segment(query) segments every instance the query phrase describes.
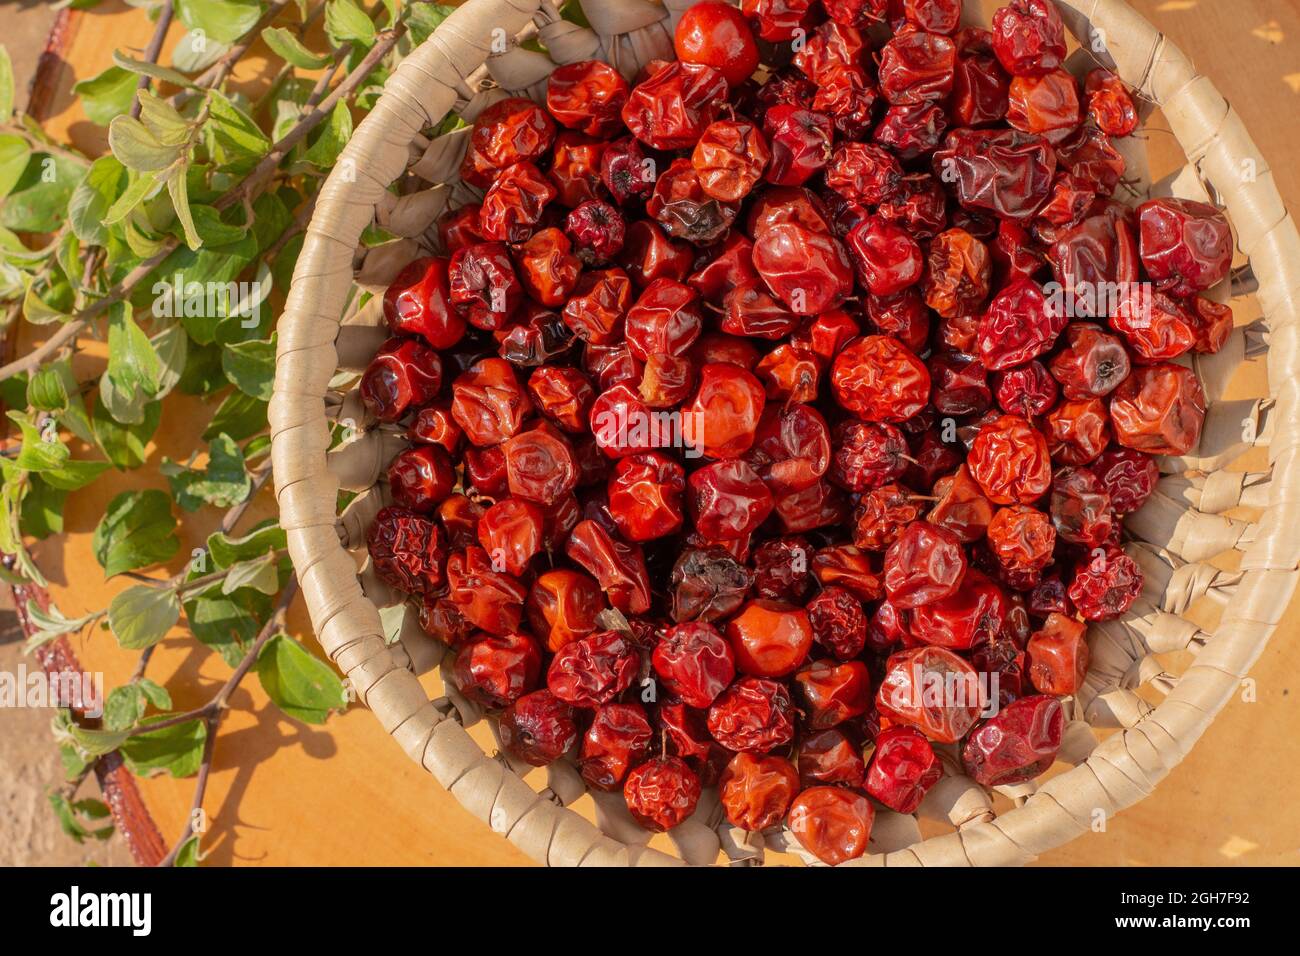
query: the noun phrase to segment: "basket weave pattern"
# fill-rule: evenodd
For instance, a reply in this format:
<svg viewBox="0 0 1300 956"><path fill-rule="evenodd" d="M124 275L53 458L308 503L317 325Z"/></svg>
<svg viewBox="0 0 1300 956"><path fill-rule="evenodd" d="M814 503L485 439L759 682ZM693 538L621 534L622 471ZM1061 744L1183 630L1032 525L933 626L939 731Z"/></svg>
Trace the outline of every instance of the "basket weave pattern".
<svg viewBox="0 0 1300 956"><path fill-rule="evenodd" d="M276 491L291 553L320 643L391 736L474 814L537 861L554 865L640 865L761 861L766 849L802 851L786 832L747 833L727 824L714 792L706 791L694 817L668 833L677 855L651 848L618 794L593 793L595 825L569 808L586 790L575 766L562 760L548 767L541 794L521 778L532 769L502 754L486 754L466 731L483 713L445 680L445 696L431 702L417 677L451 661L445 647L421 631L413 607L406 607L397 639L390 644L378 610L403 601L368 568L364 531L390 497L382 478L388 461L405 443L399 430L369 420L355 388L357 376L386 337L378 295L401 267L428 250L441 211L482 197L456 176L469 129L427 136L452 111L468 121L507 94L542 99L554 65L598 57L630 75L650 59L672 57L671 27L693 0L594 0L583 5L593 30L562 20L549 0L469 0L401 63L322 188L280 323L275 392L270 411ZM939 748L947 771L917 813L948 824L948 833L922 840L916 818L880 810L868 854L850 865L1001 865L1025 863L1141 799L1186 755L1257 659L1291 597L1300 565L1300 320L1300 236L1238 114L1166 38L1120 0L1056 0L1068 29L1081 43L1069 66L1108 65L1163 114L1188 161L1180 173L1150 184L1140 139L1117 140L1136 185L1132 200L1168 194L1215 202L1225 208L1256 282L1261 321L1237 330L1221 353L1189 359L1211 403L1200 443L1187 457L1159 459L1163 478L1153 499L1127 522L1130 552L1146 574L1145 592L1124 618L1090 627L1092 662L1085 687L1072 701L1060 760L1071 767L1047 779L999 789L1015 806L995 815L992 794L963 775L954 750ZM1270 396L1228 401L1222 397L1236 366L1266 348ZM1268 446L1268 468L1258 473L1224 470L1255 446ZM1211 634L1182 615L1207 601L1220 612ZM360 250L362 231L376 222L399 239ZM1194 655L1182 674L1168 673L1156 656L1180 651ZM351 438L331 449L331 428L339 422L357 425ZM341 515L335 512L340 489L358 493ZM358 288L377 294L363 306L353 306ZM1225 302L1231 293L1227 281L1208 294ZM546 54L517 45L536 37ZM1236 508L1258 516L1250 520L1225 515ZM1215 566L1235 551L1232 572Z"/></svg>

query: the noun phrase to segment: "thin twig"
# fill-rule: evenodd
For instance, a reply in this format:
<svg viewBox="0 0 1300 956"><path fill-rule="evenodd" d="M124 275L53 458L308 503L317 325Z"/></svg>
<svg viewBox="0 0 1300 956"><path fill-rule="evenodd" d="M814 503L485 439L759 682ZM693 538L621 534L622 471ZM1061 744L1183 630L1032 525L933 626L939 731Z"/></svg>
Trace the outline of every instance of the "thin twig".
<svg viewBox="0 0 1300 956"><path fill-rule="evenodd" d="M297 592L297 577L290 579L283 592L274 611L236 669L211 701L203 707L179 718L162 721L144 726L141 730L150 731L201 717L205 720L206 736L191 809L184 830L170 852L158 865L165 868L174 865L181 849L194 833L194 819L201 813L212 766L217 732L231 695L255 663L263 647L283 626L290 605Z"/></svg>
<svg viewBox="0 0 1300 956"><path fill-rule="evenodd" d="M173 18L173 0L165 0L161 9L154 33L144 55L145 62L152 64L157 64L165 37ZM147 74L141 74L137 83L137 91L147 90L152 78ZM130 114L133 118L138 118L141 112L141 104L138 96L133 99Z"/></svg>

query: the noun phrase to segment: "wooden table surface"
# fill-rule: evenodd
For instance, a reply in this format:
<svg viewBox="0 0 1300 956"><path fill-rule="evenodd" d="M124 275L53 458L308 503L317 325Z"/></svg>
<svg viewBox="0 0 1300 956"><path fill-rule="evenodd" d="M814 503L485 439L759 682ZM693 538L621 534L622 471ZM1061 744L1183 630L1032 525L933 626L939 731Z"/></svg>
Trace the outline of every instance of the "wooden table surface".
<svg viewBox="0 0 1300 956"><path fill-rule="evenodd" d="M403 754L361 705L317 729L281 717L254 681L245 681L219 736L206 809L213 820L204 844L209 863L219 865L439 864L520 865L530 861L472 817ZM1300 606L1293 606L1254 670L1256 700L1229 704L1188 758L1149 798L1110 822L1106 832L1090 834L1044 856L1040 863L1055 865L1300 864L1300 817L1293 794L1300 782L1300 638ZM1234 105L1259 144L1292 211L1300 209L1300 127L1300 0L1133 0L1135 6L1185 50ZM147 468L105 479L70 500L65 537L41 544L35 552L55 602L69 616L106 606L118 584L105 585L91 552L90 537L107 501L121 489L140 487L141 478L166 491L156 466L163 455L185 460L212 408L190 397L169 398ZM114 47L144 48L152 29L141 13L115 0L80 16L47 111L49 130L96 154L106 147L101 134L86 121L71 92L72 83L108 67ZM194 707L210 697L229 672L220 660L178 632L158 646L149 674L167 685L178 708ZM193 794L193 781L163 777L140 781L143 796L169 843L180 832ZM120 651L103 631L76 641L85 668L104 671L109 687L128 678L137 656ZM191 519L180 555L199 545L209 529ZM263 64L253 56L235 79L255 86ZM290 629L316 647L301 608L295 608ZM263 494L248 517L253 521L275 513L271 495ZM1233 390L1245 395L1261 370L1244 370ZM77 360L90 367L101 360L91 349Z"/></svg>

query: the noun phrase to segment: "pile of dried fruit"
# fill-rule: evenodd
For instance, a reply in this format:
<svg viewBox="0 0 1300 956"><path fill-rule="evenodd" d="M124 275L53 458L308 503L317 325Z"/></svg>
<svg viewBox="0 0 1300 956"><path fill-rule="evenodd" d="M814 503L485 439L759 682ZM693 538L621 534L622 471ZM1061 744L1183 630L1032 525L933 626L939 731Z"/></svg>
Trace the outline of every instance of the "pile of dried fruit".
<svg viewBox="0 0 1300 956"><path fill-rule="evenodd" d="M1095 69L1081 85L1066 71L1063 23L1046 0L1016 0L995 15L991 31L958 27L961 0L745 0L742 10L705 2L686 12L676 33L677 61L651 63L632 85L603 62L566 64L551 75L545 108L519 97L497 102L475 121L461 175L486 195L438 223L445 256L414 261L388 289L384 311L393 333L362 380L363 397L379 422L404 424L411 442L387 472L393 502L370 528L370 555L381 577L421 600L424 629L456 649L453 679L463 695L499 712L501 746L534 766L571 756L592 788L623 791L634 817L656 831L679 825L714 784L730 823L756 831L782 824L817 858L833 864L865 853L876 804L910 814L944 772L933 744L947 745L972 779L990 786L1026 781L1049 768L1062 741L1062 697L1077 692L1087 667L1086 623L1122 615L1140 593L1142 573L1120 547L1121 517L1146 501L1158 476L1152 455L1183 455L1198 442L1206 400L1181 354L1219 349L1233 326L1231 310L1197 294L1226 278L1233 244L1226 220L1210 205L1161 198L1130 209L1110 198L1125 170L1111 139L1136 129L1135 103L1115 75Z"/></svg>

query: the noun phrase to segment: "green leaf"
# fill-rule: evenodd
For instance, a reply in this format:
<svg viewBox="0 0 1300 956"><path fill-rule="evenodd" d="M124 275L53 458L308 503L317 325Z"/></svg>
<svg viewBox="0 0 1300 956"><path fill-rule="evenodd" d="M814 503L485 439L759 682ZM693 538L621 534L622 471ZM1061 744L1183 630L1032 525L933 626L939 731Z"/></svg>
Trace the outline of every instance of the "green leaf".
<svg viewBox="0 0 1300 956"><path fill-rule="evenodd" d="M0 226L16 231L40 233L55 232L66 219L70 196L84 175L88 166L62 153L55 155L34 150L25 169L0 209Z"/></svg>
<svg viewBox="0 0 1300 956"><path fill-rule="evenodd" d="M140 119L143 124L163 146L183 147L189 145L194 133L194 124L187 120L165 100L148 90L137 90L137 101L140 108Z"/></svg>
<svg viewBox="0 0 1300 956"><path fill-rule="evenodd" d="M169 710L172 706L172 701L170 695L166 689L148 678L141 678L137 684L149 704L159 710Z"/></svg>
<svg viewBox="0 0 1300 956"><path fill-rule="evenodd" d="M68 395L64 378L58 369L46 366L37 369L28 380L26 392L27 403L36 410L57 412L66 409L68 405Z"/></svg>
<svg viewBox="0 0 1300 956"><path fill-rule="evenodd" d="M175 532L176 520L171 511L171 502L164 492L153 489L120 493L110 501L103 518L95 530L92 541L93 550L107 577L166 561L175 554L180 545Z"/></svg>
<svg viewBox="0 0 1300 956"><path fill-rule="evenodd" d="M97 397L92 413L92 426L95 438L112 464L120 469L137 468L145 462L148 443L157 430L162 414L161 402L150 402L145 406L143 421L137 424L121 424L113 418L101 397Z"/></svg>
<svg viewBox="0 0 1300 956"><path fill-rule="evenodd" d="M33 628L24 649L29 651L59 636L79 631L94 618L93 614L77 618L68 618L59 611L56 605L51 603L43 609L29 598L26 604L26 615Z"/></svg>
<svg viewBox="0 0 1300 956"><path fill-rule="evenodd" d="M326 122L321 124L314 133L312 141L304 156L306 161L322 168L332 167L351 136L353 127L351 115L347 103L341 101L335 106Z"/></svg>
<svg viewBox="0 0 1300 956"><path fill-rule="evenodd" d="M314 54L304 46L290 30L280 27L268 27L262 31L262 38L273 52L292 65L306 69L320 69L331 63L331 56Z"/></svg>
<svg viewBox="0 0 1300 956"><path fill-rule="evenodd" d="M209 440L224 432L237 441L247 438L267 427L267 417L268 403L254 398L236 390L229 395L218 408L202 436L204 440Z"/></svg>
<svg viewBox="0 0 1300 956"><path fill-rule="evenodd" d="M413 3L406 6L406 21L413 41L417 44L423 43L446 18L453 12L455 8L447 5L434 3Z"/></svg>
<svg viewBox="0 0 1300 956"><path fill-rule="evenodd" d="M113 205L128 183L128 174L120 162L111 155L100 157L92 163L85 178L73 192L69 206L69 222L77 238L88 244L104 245L108 239L104 220Z"/></svg>
<svg viewBox="0 0 1300 956"><path fill-rule="evenodd" d="M77 779L86 768L89 763L72 744L60 744L59 749L60 758L64 773L64 778L69 781Z"/></svg>
<svg viewBox="0 0 1300 956"><path fill-rule="evenodd" d="M20 529L22 533L38 540L63 532L63 512L65 508L68 491L52 487L39 475L30 475L28 489L21 502Z"/></svg>
<svg viewBox="0 0 1300 956"><path fill-rule="evenodd" d="M108 609L109 625L120 646L127 649L140 650L158 643L178 621L181 609L178 595L175 589L135 585L115 595Z"/></svg>
<svg viewBox="0 0 1300 956"><path fill-rule="evenodd" d="M206 541L208 553L217 569L226 569L241 561L250 560L276 550L284 549L287 545L286 532L271 520L242 537L232 538L222 532L214 532Z"/></svg>
<svg viewBox="0 0 1300 956"><path fill-rule="evenodd" d="M250 117L231 100L216 90L209 93L210 116L204 131L210 138L214 162L219 166L237 174L248 173L268 153L272 145L270 140Z"/></svg>
<svg viewBox="0 0 1300 956"><path fill-rule="evenodd" d="M19 181L30 159L31 149L26 140L19 136L11 134L0 134L0 197L7 196Z"/></svg>
<svg viewBox="0 0 1300 956"><path fill-rule="evenodd" d="M244 656L247 648L255 639L261 628L261 623L271 612L271 600L257 592L244 591L236 600L228 597L203 595L184 602L186 618L195 638L218 653L229 667L237 667Z"/></svg>
<svg viewBox="0 0 1300 956"><path fill-rule="evenodd" d="M207 38L201 43L197 42L197 35L190 34L174 46L171 52L171 64L182 73L191 74L206 70L222 58L231 48L230 44Z"/></svg>
<svg viewBox="0 0 1300 956"><path fill-rule="evenodd" d="M114 63L119 67L128 71L133 74L144 75L187 89L198 89L195 85L181 73L155 63L135 59L123 53L119 50L115 50L113 54Z"/></svg>
<svg viewBox="0 0 1300 956"><path fill-rule="evenodd" d="M137 174L132 172L130 181L126 189L113 203L105 214L103 221L104 226L111 226L119 222L161 186L156 176L152 174Z"/></svg>
<svg viewBox="0 0 1300 956"><path fill-rule="evenodd" d="M198 204L191 204L190 208L195 229L205 245L221 246L240 241L247 233L246 227L225 222L216 208L208 205Z"/></svg>
<svg viewBox="0 0 1300 956"><path fill-rule="evenodd" d="M192 776L200 769L207 734L206 723L197 719L155 731L135 734L121 744L120 749L124 760L131 772L139 776L151 776L165 772L176 778ZM145 726L152 721L165 719L165 715L146 721Z"/></svg>
<svg viewBox="0 0 1300 956"><path fill-rule="evenodd" d="M56 740L71 742L83 753L93 757L101 756L118 749L128 737L124 731L97 730L80 726L72 720L70 711L63 709L58 712L52 723Z"/></svg>
<svg viewBox="0 0 1300 956"><path fill-rule="evenodd" d="M110 463L105 461L67 460L60 466L46 470L41 474L41 478L53 488L68 492L77 490L91 483L110 467Z"/></svg>
<svg viewBox="0 0 1300 956"><path fill-rule="evenodd" d="M20 428L22 435L21 447L15 462L18 468L33 472L44 472L61 467L70 457L70 451L58 437L57 431L51 428L42 429L37 427L33 419L24 412L10 411L6 415Z"/></svg>
<svg viewBox="0 0 1300 956"><path fill-rule="evenodd" d="M7 123L13 113L15 98L15 86L13 69L10 57L4 46L0 44L0 123Z"/></svg>
<svg viewBox="0 0 1300 956"><path fill-rule="evenodd" d="M182 148L176 145L165 145L139 120L127 115L118 115L109 124L109 144L113 153L125 167L140 172L154 172L166 169L182 157Z"/></svg>
<svg viewBox="0 0 1300 956"><path fill-rule="evenodd" d="M79 99L88 118L98 126L108 126L115 117L128 113L133 102L138 80L136 76L119 66L110 66L95 77L80 81L73 86L73 92Z"/></svg>
<svg viewBox="0 0 1300 956"><path fill-rule="evenodd" d="M166 185L178 218L183 227L186 245L192 250L196 250L204 243L195 228L188 197L186 172L183 164L177 166L166 179Z"/></svg>
<svg viewBox="0 0 1300 956"><path fill-rule="evenodd" d="M272 700L289 716L309 724L323 724L330 711L344 709L347 704L346 694L341 680L333 669L306 650L302 645L282 632L271 638L260 652L255 668L262 685Z"/></svg>
<svg viewBox="0 0 1300 956"><path fill-rule="evenodd" d="M227 509L245 499L251 489L251 481L245 469L243 455L235 441L227 435L221 434L210 442L208 467L202 471L179 465L164 458L161 470L168 479L177 502L184 510L194 512L206 502Z"/></svg>
<svg viewBox="0 0 1300 956"><path fill-rule="evenodd" d="M37 325L67 322L71 318L67 313L45 301L37 291L36 281L30 281L27 285L24 295L23 304L23 316L29 323Z"/></svg>
<svg viewBox="0 0 1300 956"><path fill-rule="evenodd" d="M118 387L128 390L139 390L151 395L157 390L161 371L161 363L151 340L134 320L132 310L127 306L116 312L109 324L108 337L109 355L107 373Z"/></svg>
<svg viewBox="0 0 1300 956"><path fill-rule="evenodd" d="M189 341L183 326L174 324L158 332L150 339L159 363L157 386L154 397L160 399L168 394L179 384L186 366Z"/></svg>
<svg viewBox="0 0 1300 956"><path fill-rule="evenodd" d="M349 41L355 41L361 45L368 46L373 43L376 35L375 25L360 7L352 0L327 0L325 17L325 29L335 46L340 46Z"/></svg>
<svg viewBox="0 0 1300 956"><path fill-rule="evenodd" d="M202 854L200 850L200 839L199 835L193 835L182 844L175 856L173 866L177 868L190 868L197 867L202 858Z"/></svg>
<svg viewBox="0 0 1300 956"><path fill-rule="evenodd" d="M62 832L80 845L88 837L100 840L106 839L113 833L114 827L112 823L97 829L90 829L78 816L84 817L88 820L102 819L108 816L110 812L108 807L100 801L87 798L73 803L60 791L51 791L48 795L49 802L56 815Z"/></svg>
<svg viewBox="0 0 1300 956"><path fill-rule="evenodd" d="M270 402L275 370L275 347L274 335L271 340L244 342L226 346L222 358L223 369L231 382L241 391L247 395L260 400Z"/></svg>
<svg viewBox="0 0 1300 956"><path fill-rule="evenodd" d="M261 4L256 0L175 0L175 15L189 30L201 30L206 37L222 43L233 43L256 26L261 17Z"/></svg>
<svg viewBox="0 0 1300 956"><path fill-rule="evenodd" d="M144 715L146 702L144 695L140 688L133 683L114 688L107 696L104 706L103 725L108 730L122 731L132 729Z"/></svg>
<svg viewBox="0 0 1300 956"><path fill-rule="evenodd" d="M239 39L256 25L261 15L261 4L256 0L176 0L175 8L178 19L190 30L201 30L206 37L220 42L231 43Z"/></svg>
<svg viewBox="0 0 1300 956"><path fill-rule="evenodd" d="M278 563L270 553L262 557L237 563L231 567L222 583L222 594L229 595L243 588L250 588L266 595L275 595L280 589Z"/></svg>

